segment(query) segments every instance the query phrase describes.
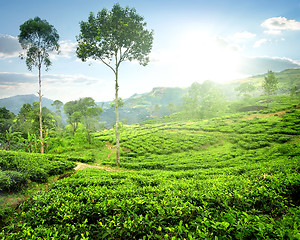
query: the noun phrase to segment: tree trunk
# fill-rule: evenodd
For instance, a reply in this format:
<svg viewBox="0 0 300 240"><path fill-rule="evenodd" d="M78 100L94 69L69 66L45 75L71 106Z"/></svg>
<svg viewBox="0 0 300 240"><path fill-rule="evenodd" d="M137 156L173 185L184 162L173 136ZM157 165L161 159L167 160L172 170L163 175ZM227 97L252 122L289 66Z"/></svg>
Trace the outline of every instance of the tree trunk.
<svg viewBox="0 0 300 240"><path fill-rule="evenodd" d="M45 153L44 152L43 136L42 121L42 105L41 100L42 96L41 91L41 66L40 64L38 68L39 74L39 93L38 91L39 97L39 114L40 130L40 136L41 150L41 154Z"/></svg>
<svg viewBox="0 0 300 240"><path fill-rule="evenodd" d="M118 109L119 105L118 96L118 88L119 90L118 81L118 68L116 68L115 75L116 78L115 83L115 104L116 122L115 126L116 144L116 165L119 166L120 166L120 162L119 155L120 151L119 136L118 125L119 127L119 114Z"/></svg>
<svg viewBox="0 0 300 240"><path fill-rule="evenodd" d="M90 129L87 118L86 121L86 129L88 137L88 139L87 139L90 146L91 142L91 137L89 129Z"/></svg>

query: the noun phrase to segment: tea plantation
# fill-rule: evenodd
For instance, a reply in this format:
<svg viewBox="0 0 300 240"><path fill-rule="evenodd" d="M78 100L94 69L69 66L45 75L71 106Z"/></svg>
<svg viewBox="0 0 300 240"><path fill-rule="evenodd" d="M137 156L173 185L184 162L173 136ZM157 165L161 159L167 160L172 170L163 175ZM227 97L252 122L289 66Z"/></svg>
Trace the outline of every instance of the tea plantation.
<svg viewBox="0 0 300 240"><path fill-rule="evenodd" d="M49 190L40 193L23 203L20 210L7 226L3 228L0 234L0 239L300 239L300 201L300 179L299 175L300 165L300 110L290 110L275 114L267 114L259 113L255 115L242 113L214 119L190 122L167 119L123 127L121 134L121 171L108 171L96 169L86 169L54 183ZM106 130L95 135L99 142L114 144L114 130ZM114 154L101 158L101 164L115 166ZM11 164L1 160L1 170L4 166Z"/></svg>

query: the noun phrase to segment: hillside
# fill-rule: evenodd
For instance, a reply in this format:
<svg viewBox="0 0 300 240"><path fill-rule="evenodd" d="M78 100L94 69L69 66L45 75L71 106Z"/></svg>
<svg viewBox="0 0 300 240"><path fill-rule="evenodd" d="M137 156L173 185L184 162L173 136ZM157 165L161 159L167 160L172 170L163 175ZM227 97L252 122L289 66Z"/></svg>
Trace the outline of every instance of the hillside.
<svg viewBox="0 0 300 240"><path fill-rule="evenodd" d="M153 88L151 92L142 94L135 94L129 98L124 100L124 105L119 109L120 119L127 124L132 124L142 122L154 118L166 115L179 110L183 102L183 96L187 93L187 89L182 88L178 88L156 87L158 88ZM110 102L105 102L103 103L99 103L97 104L103 108L103 112L101 116L101 121L105 123L106 127L111 128L115 122L115 113L114 108L110 106Z"/></svg>
<svg viewBox="0 0 300 240"><path fill-rule="evenodd" d="M124 105L119 109L120 119L123 122L127 124L132 124L142 122L151 119L168 115L174 112L180 111L183 101L183 96L188 92L188 88L179 88L157 87L150 92L141 94L135 94L129 98L123 99ZM234 89L244 82L251 82L257 87L256 91L251 94L254 96L258 96L262 95L262 91L261 86L265 75L258 75L243 79L227 82L223 84L218 84L216 86L222 90L227 100L235 100L240 98ZM295 86L300 87L300 69L288 69L275 74L279 83L278 93L281 94L289 95L290 89ZM16 114L24 103L38 102L38 97L32 94L30 95L22 95L0 99L0 107L4 106L11 111ZM111 101L109 102L97 102L98 105L103 108L103 112L101 115L101 122L103 122L107 128L111 128L115 122L115 113L114 108L110 106ZM42 98L42 104L51 110L55 110L50 104L54 101L46 98ZM65 115L63 121L66 122Z"/></svg>
<svg viewBox="0 0 300 240"><path fill-rule="evenodd" d="M243 112L206 120L178 119L177 114L137 124L123 126L120 136L121 142L121 169L110 169L106 171L97 167L82 170L51 185L47 191L34 195L20 207L19 212L11 221L9 226L0 233L4 239L20 239L25 237L46 239L52 237L62 239L88 238L93 239L298 239L300 235L299 229L300 223L300 177L299 173L300 159L300 111L289 97L274 97L271 104L265 110L243 113ZM95 145L85 146L80 141L78 146L72 145L62 145L65 139L60 142L60 155L55 160L76 158L76 155L93 157L96 165L115 166L114 129L101 131L95 134Z"/></svg>
<svg viewBox="0 0 300 240"><path fill-rule="evenodd" d="M18 114L21 107L26 103L32 104L34 102L39 102L39 98L33 94L28 94L30 95L19 95L11 97L5 98L0 99L0 107L6 107L7 109L15 114ZM42 100L42 105L53 111L56 109L52 106L51 105L53 102L53 100L46 98L43 97Z"/></svg>
<svg viewBox="0 0 300 240"><path fill-rule="evenodd" d="M300 89L300 71L299 67L294 69L287 69L280 72L275 72L275 75L278 81L278 89L277 93L280 95L286 94L289 95L291 88L295 86L299 89ZM255 96L259 96L263 93L261 88L263 80L264 80L265 74L261 75L258 75L246 78L227 82L221 85L224 91L224 93L228 99L236 99L237 97L237 92L233 90L240 85L242 83L251 83L258 89L252 94Z"/></svg>

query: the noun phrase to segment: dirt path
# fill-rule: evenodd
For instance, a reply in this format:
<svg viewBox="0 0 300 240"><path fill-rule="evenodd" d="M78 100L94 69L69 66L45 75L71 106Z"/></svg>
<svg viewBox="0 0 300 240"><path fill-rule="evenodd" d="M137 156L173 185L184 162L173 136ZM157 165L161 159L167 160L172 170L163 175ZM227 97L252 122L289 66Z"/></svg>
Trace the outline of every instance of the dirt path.
<svg viewBox="0 0 300 240"><path fill-rule="evenodd" d="M76 171L81 170L88 168L101 169L103 169L107 171L121 171L121 169L112 168L108 167L95 165L91 165L83 163L81 163L77 162L77 166L73 169Z"/></svg>
<svg viewBox="0 0 300 240"><path fill-rule="evenodd" d="M239 119L242 120L247 120L255 118L264 118L273 116L277 115L281 117L287 112L285 111L296 110L300 110L300 109L287 109L289 110L285 110L273 113L265 114L256 114L248 116L246 116L242 118Z"/></svg>

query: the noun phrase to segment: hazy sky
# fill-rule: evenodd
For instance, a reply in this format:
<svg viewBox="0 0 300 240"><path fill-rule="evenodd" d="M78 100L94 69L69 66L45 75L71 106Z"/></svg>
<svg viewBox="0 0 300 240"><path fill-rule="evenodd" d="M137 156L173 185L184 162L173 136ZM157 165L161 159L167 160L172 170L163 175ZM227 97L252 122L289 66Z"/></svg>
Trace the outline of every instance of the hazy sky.
<svg viewBox="0 0 300 240"><path fill-rule="evenodd" d="M83 97L92 97L97 101L108 101L114 99L114 76L112 71L99 62L84 63L75 57L76 37L79 33L79 22L87 20L90 12L96 13L103 8L111 9L114 3L119 2L122 7L128 6L136 8L137 12L144 17L148 28L154 30L154 42L152 52L150 56L151 61L145 68L135 63L126 62L121 65L119 81L120 89L120 97L126 98L136 93L150 92L153 87L187 87L196 81L201 82L208 79L219 82L237 79L252 75L265 73L269 70L278 71L288 68L300 67L300 0L180 0L122 0L118 1L96 0L0 0L0 98L23 94L37 94L38 88L37 70L28 71L24 60L19 59L20 48L17 37L19 33L19 26L29 19L37 16L46 20L57 29L60 36L61 55L52 57L52 66L49 72L42 72L42 91L44 96L53 100L59 99L65 102Z"/></svg>

